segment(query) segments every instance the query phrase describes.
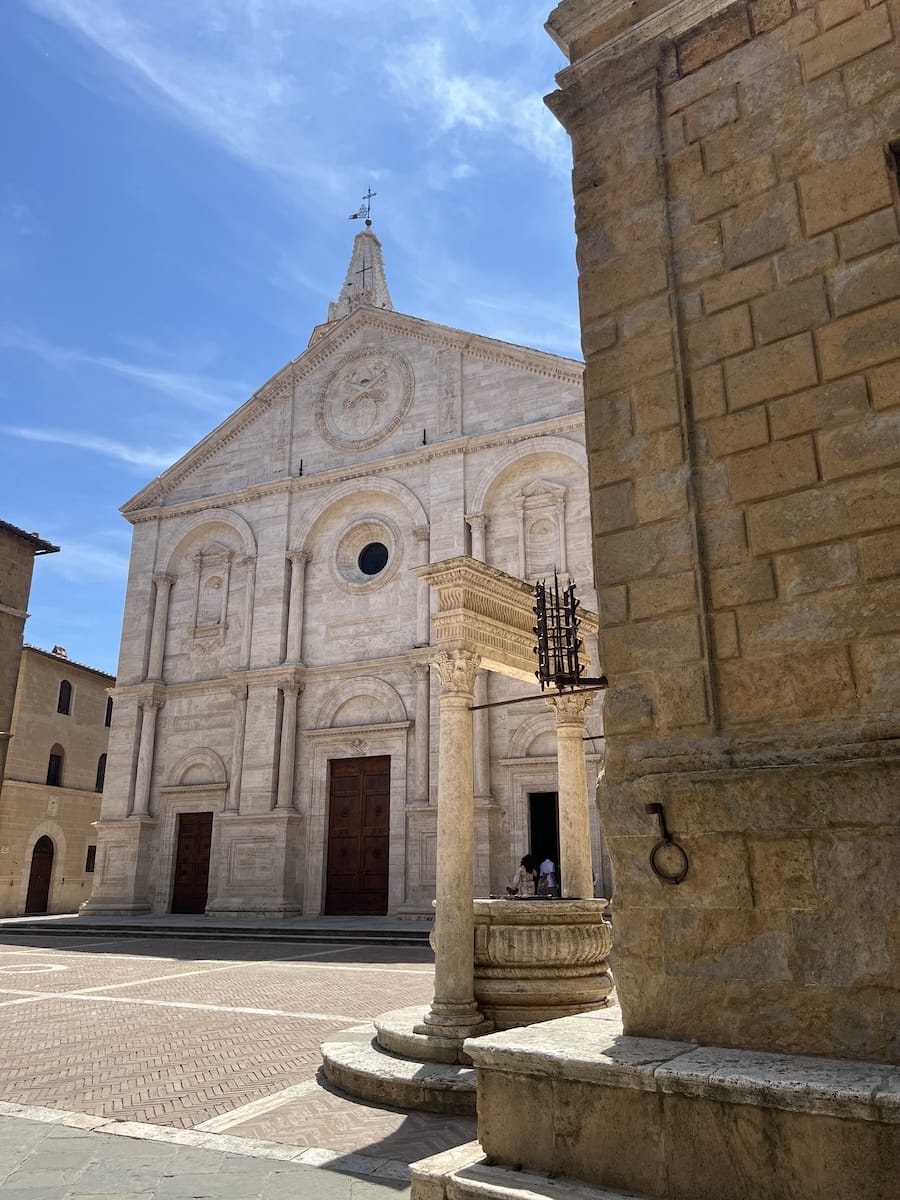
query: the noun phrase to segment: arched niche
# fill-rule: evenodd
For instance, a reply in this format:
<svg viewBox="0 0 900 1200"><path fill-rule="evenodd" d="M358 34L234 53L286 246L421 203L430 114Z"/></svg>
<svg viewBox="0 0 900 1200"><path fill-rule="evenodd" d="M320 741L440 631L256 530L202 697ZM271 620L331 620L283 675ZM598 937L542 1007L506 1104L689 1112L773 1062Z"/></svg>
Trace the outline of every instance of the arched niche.
<svg viewBox="0 0 900 1200"><path fill-rule="evenodd" d="M175 764L170 773L170 787L207 787L211 785L225 786L227 782L227 772L222 758L213 750L206 748L198 748L187 753Z"/></svg>
<svg viewBox="0 0 900 1200"><path fill-rule="evenodd" d="M345 682L331 691L320 706L314 725L314 729L327 729L341 726L378 725L405 722L409 719L403 700L393 687L377 677L360 677ZM376 720L371 718L377 713Z"/></svg>

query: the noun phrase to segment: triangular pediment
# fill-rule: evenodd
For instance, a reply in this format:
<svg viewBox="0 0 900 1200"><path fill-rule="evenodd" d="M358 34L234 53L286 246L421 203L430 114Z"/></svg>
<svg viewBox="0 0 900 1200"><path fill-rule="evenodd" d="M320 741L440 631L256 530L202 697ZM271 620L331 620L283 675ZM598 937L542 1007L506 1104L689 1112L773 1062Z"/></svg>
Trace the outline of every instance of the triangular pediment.
<svg viewBox="0 0 900 1200"><path fill-rule="evenodd" d="M262 432L261 422L274 422L274 411L295 388L317 372L327 371L331 359L337 361L357 344L364 345L370 332L374 343L386 336L400 337L423 346L452 349L469 358L479 359L517 371L557 379L566 386L580 385L584 365L578 361L448 327L390 310L363 306L340 319L318 327L316 339L296 358L286 364L242 405L181 458L128 501L120 511L130 519L147 510L176 503L193 501L200 496L226 494L266 480L250 477L242 467L259 451L260 442L270 445L286 440L274 425ZM284 478L289 471L272 466L268 479Z"/></svg>

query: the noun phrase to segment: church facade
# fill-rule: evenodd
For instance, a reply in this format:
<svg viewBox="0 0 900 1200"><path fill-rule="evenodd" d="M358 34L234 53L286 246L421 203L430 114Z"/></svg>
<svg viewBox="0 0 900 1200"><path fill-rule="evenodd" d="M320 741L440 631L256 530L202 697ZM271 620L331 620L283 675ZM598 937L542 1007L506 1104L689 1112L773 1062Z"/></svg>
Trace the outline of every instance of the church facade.
<svg viewBox="0 0 900 1200"><path fill-rule="evenodd" d="M581 363L400 315L392 309L379 242L369 228L356 237L344 287L308 346L205 439L123 507L134 532L93 894L85 910L98 913L195 912L246 914L418 914L430 912L435 887L437 688L431 677L431 591L412 569L465 553L528 582L557 571L578 581L583 604L593 609ZM475 711L476 893L502 892L522 854L557 852L555 713L539 700ZM476 706L537 691L483 671L476 682ZM597 823L591 830L599 887L609 894L608 862ZM600 705L588 714L588 758L600 760Z"/></svg>

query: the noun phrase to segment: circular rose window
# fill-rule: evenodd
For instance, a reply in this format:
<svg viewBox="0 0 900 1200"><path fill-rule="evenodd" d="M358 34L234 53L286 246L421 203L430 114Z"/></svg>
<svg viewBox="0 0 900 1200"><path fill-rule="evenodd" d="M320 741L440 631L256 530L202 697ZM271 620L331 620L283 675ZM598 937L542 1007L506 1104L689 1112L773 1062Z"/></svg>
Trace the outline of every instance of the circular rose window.
<svg viewBox="0 0 900 1200"><path fill-rule="evenodd" d="M349 527L339 538L332 562L332 567L337 581L349 591L358 592L381 587L394 575L399 566L402 555L402 540L398 529L390 522L383 518L367 518Z"/></svg>

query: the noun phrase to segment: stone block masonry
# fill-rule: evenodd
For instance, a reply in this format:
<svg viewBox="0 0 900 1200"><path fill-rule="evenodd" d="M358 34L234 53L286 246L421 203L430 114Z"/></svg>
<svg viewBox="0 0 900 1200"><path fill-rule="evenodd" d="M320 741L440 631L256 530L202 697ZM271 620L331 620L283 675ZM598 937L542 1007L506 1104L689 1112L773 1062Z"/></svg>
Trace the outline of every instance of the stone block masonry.
<svg viewBox="0 0 900 1200"><path fill-rule="evenodd" d="M610 678L606 762L599 800L617 880L617 976L627 1032L765 1049L899 1062L897 906L881 858L900 849L900 808L884 802L900 776L900 712L898 554L900 513L900 236L896 146L900 133L900 7L895 0L771 0L702 6L680 1L613 18L585 0L563 0L547 26L571 60L548 102L572 137L596 580L601 602L601 661ZM674 889L652 876L646 860L656 832L642 804L659 800L692 862L686 881Z"/></svg>

